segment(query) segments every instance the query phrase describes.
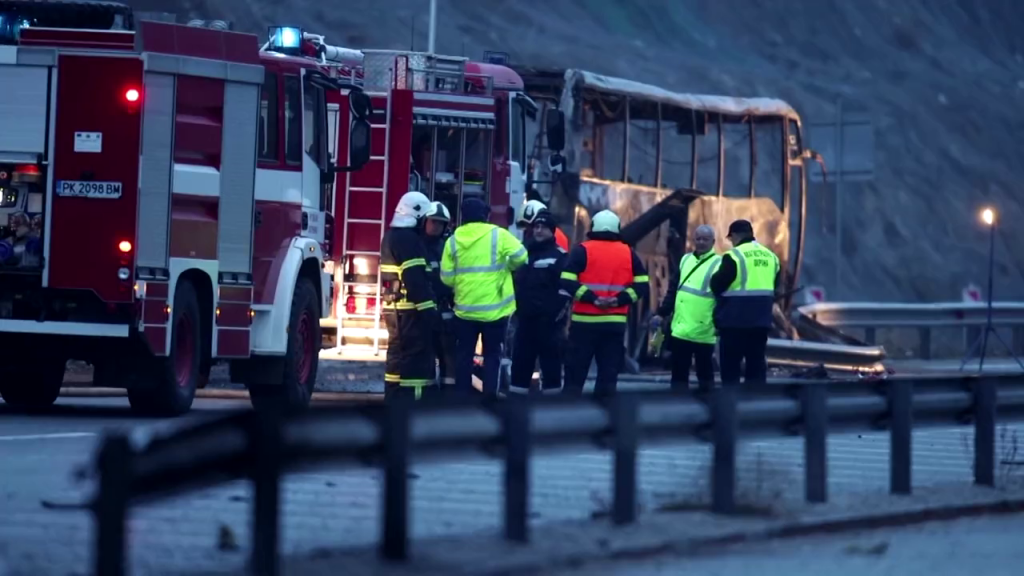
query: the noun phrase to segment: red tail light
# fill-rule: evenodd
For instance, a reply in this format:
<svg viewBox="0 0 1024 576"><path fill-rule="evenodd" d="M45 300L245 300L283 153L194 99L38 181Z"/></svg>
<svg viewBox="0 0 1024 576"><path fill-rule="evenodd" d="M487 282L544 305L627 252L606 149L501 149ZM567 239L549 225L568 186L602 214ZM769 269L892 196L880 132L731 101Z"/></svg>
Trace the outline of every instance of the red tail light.
<svg viewBox="0 0 1024 576"><path fill-rule="evenodd" d="M138 102L141 96L139 90L132 88L125 91L124 96L125 100L130 103L134 103Z"/></svg>
<svg viewBox="0 0 1024 576"><path fill-rule="evenodd" d="M345 308L347 314L356 314L356 301L355 296L351 296L346 297Z"/></svg>
<svg viewBox="0 0 1024 576"><path fill-rule="evenodd" d="M119 241L118 247L119 251L124 254L130 253L133 247L131 242L126 240Z"/></svg>

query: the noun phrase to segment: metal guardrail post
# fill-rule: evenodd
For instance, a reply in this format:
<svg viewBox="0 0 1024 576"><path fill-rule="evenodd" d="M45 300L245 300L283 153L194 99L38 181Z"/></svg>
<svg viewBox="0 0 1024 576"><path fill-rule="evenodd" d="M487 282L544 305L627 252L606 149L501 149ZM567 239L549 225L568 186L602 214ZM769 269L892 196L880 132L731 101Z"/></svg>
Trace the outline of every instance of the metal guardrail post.
<svg viewBox="0 0 1024 576"><path fill-rule="evenodd" d="M801 403L805 446L805 497L808 502L823 503L827 501L827 447L828 423L827 390L824 385L807 384L802 387Z"/></svg>
<svg viewBox="0 0 1024 576"><path fill-rule="evenodd" d="M380 553L385 560L399 561L408 559L408 542L409 506L408 479L409 469L411 400L403 395L397 395L386 403L384 416L379 422L383 448L383 461L384 484L382 492L384 512L382 526L382 539Z"/></svg>
<svg viewBox="0 0 1024 576"><path fill-rule="evenodd" d="M711 405L713 424L713 438L712 495L712 512L727 514L735 511L737 421L737 409L738 385L725 384L713 390Z"/></svg>
<svg viewBox="0 0 1024 576"><path fill-rule="evenodd" d="M637 486L638 411L637 401L628 394L617 395L615 402L610 405L611 419L614 437L614 461L612 522L618 525L630 524L636 520L637 508L636 500Z"/></svg>
<svg viewBox="0 0 1024 576"><path fill-rule="evenodd" d="M279 555L280 545L280 490L282 470L282 446L281 421L277 414L270 412L259 414L248 434L249 443L255 466L251 476L254 486L252 547L249 570L254 576L277 576L280 571Z"/></svg>
<svg viewBox="0 0 1024 576"><path fill-rule="evenodd" d="M913 383L908 380L897 380L889 382L889 422L891 435L890 458L890 489L892 494L911 494L912 488L911 474L912 468L912 441L913 419L912 415L913 391Z"/></svg>
<svg viewBox="0 0 1024 576"><path fill-rule="evenodd" d="M528 541L529 496L530 424L529 397L511 397L506 400L503 428L505 451L505 468L504 472L505 490L505 535L508 540L524 543Z"/></svg>
<svg viewBox="0 0 1024 576"><path fill-rule="evenodd" d="M974 382L973 390L974 398L974 420L975 426L974 449L974 479L976 484L993 487L995 486L996 437L997 385L994 379L988 378L981 378Z"/></svg>
<svg viewBox="0 0 1024 576"><path fill-rule="evenodd" d="M119 432L110 436L104 441L97 458L97 466L99 474L98 494L93 504L93 511L96 523L96 542L94 562L96 576L122 576L126 574L126 524L131 490L134 452L128 437Z"/></svg>
<svg viewBox="0 0 1024 576"><path fill-rule="evenodd" d="M931 328L927 327L918 328L919 338L920 357L923 359L928 360L932 359L932 343L931 334L932 336Z"/></svg>

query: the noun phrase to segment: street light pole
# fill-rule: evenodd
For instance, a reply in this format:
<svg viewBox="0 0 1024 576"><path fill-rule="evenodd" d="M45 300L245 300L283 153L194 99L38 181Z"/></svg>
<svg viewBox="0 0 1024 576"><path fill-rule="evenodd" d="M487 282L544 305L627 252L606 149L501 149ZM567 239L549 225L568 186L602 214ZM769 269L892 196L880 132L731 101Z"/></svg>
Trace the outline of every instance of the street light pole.
<svg viewBox="0 0 1024 576"><path fill-rule="evenodd" d="M430 0L428 38L428 54L435 54L436 27L437 9L437 0Z"/></svg>

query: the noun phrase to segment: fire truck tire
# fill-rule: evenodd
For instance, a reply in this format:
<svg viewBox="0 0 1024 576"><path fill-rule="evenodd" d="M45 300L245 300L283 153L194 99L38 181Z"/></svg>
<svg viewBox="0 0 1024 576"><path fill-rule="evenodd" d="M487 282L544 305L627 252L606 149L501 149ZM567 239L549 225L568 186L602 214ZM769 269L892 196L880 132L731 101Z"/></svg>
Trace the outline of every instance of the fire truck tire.
<svg viewBox="0 0 1024 576"><path fill-rule="evenodd" d="M301 277L297 283L292 302L288 330L287 353L277 361L282 362L283 385L254 385L249 387L251 401L254 409L261 411L295 412L304 410L309 406L317 379L319 352L322 341L319 298L313 282L309 278Z"/></svg>
<svg viewBox="0 0 1024 576"><path fill-rule="evenodd" d="M190 410L201 378L201 354L202 332L201 311L196 290L188 279L178 282L173 303L171 327L172 326L170 356L152 358L152 368L149 372L150 378L137 382L127 390L130 404L136 412L148 415L169 417L184 414Z"/></svg>
<svg viewBox="0 0 1024 576"><path fill-rule="evenodd" d="M60 358L41 358L6 368L0 373L0 397L10 406L22 409L36 409L50 407L59 396L64 377L67 361Z"/></svg>

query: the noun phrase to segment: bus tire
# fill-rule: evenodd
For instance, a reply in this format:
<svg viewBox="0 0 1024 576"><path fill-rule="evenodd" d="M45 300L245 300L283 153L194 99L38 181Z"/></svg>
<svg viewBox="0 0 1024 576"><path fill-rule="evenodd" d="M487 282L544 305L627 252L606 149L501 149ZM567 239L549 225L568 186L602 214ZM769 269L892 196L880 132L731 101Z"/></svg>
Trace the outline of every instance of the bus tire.
<svg viewBox="0 0 1024 576"><path fill-rule="evenodd" d="M317 379L319 352L322 342L319 299L315 286L309 278L300 277L296 285L291 306L288 328L288 341L285 356L280 358L282 379L281 384L265 384L251 385L249 391L253 408L259 411L274 411L290 413L300 412L309 407Z"/></svg>
<svg viewBox="0 0 1024 576"><path fill-rule="evenodd" d="M25 363L7 367L0 372L0 395L6 404L16 409L35 410L50 407L59 397L66 369L66 359L49 357L40 357L32 359Z"/></svg>
<svg viewBox="0 0 1024 576"><path fill-rule="evenodd" d="M150 359L148 372L152 377L136 380L127 390L132 409L141 414L164 417L171 417L185 414L191 409L200 380L200 367L203 354L201 348L203 341L201 311L196 290L189 280L180 280L177 286L172 309L170 354L166 357L155 357Z"/></svg>

